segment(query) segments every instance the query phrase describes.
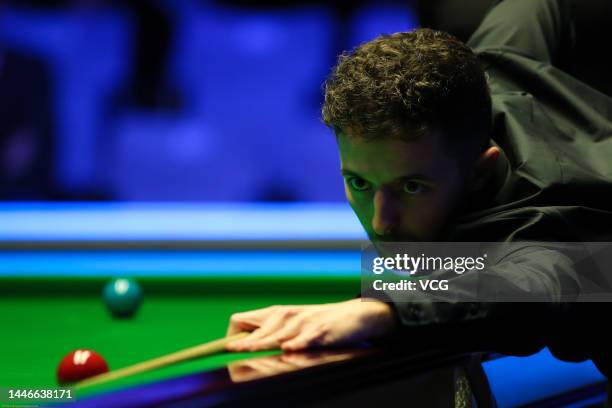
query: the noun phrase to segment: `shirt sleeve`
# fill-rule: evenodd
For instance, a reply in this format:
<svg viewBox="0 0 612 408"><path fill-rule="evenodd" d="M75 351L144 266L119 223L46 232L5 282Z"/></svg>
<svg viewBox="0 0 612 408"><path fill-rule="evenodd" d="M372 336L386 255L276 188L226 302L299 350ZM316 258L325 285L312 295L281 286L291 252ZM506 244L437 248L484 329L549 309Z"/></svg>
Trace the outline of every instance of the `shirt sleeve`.
<svg viewBox="0 0 612 408"><path fill-rule="evenodd" d="M460 300L440 301L439 297L421 291L407 292L386 291L378 298L389 303L400 323L395 342L411 337L414 341L427 342L428 346L448 346L450 334L453 338L451 342L463 350L490 351L520 355L525 355L539 351L557 332L556 327L562 326L562 317L569 305L577 299L582 289L582 283L573 258L552 248L527 246L501 259L498 263L482 271L474 271L448 279L449 297ZM427 278L434 279L444 278L449 276L437 276L435 271ZM463 295L457 296L451 291L460 291Z"/></svg>
<svg viewBox="0 0 612 408"><path fill-rule="evenodd" d="M499 0L489 11L478 28L469 39L467 44L477 52L496 50L518 53L540 62L555 65L561 65L569 59L575 47L574 25L569 13L569 4L567 0Z"/></svg>

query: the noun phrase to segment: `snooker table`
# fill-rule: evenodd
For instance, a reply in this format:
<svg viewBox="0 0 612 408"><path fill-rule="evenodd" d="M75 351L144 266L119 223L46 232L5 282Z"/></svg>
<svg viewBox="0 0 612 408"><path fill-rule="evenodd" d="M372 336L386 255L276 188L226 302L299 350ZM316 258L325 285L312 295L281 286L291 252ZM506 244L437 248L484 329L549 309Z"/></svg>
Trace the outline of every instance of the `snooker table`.
<svg viewBox="0 0 612 408"><path fill-rule="evenodd" d="M73 349L86 348L96 350L105 358L111 369L121 367L223 337L231 313L278 304L322 303L337 301L352 297L359 291L359 282L344 278L305 278L251 277L240 279L183 277L179 278L138 278L144 292L144 302L133 318L113 318L106 309L101 296L101 290L107 279L101 278L22 278L0 280L1 291L0 306L0 325L3 329L0 352L3 369L0 373L0 384L28 385L37 387L56 386L55 370L61 358ZM140 376L141 381L191 372L214 366L240 356L228 355L220 359L211 358L170 367ZM132 379L126 379L125 384L131 383Z"/></svg>
<svg viewBox="0 0 612 408"><path fill-rule="evenodd" d="M0 324L12 335L4 336L1 343L3 367L0 383L16 387L56 388L55 369L62 356L76 348L91 348L104 356L111 369L122 367L223 336L230 313L274 304L327 302L343 300L355 294L360 282L352 278L268 277L229 278L139 278L145 297L142 308L134 318L117 319L110 316L101 301L100 292L106 278L53 278L3 279L0 310L13 312L0 314ZM137 398L115 397L112 392L126 392L131 396L131 388L174 378L180 391L185 388L184 379L204 373L218 377L224 377L214 370L224 369L228 364L250 359L279 355L277 351L250 353L228 353L197 359L76 391L77 405L100 406L100 398L113 406L147 406L151 399L151 392L146 393L145 403ZM154 399L156 405L178 404L175 399L195 398L192 394L202 394L210 380L198 381L197 392L189 391L186 395L159 396ZM438 356L435 361L467 360L468 356ZM368 355L368 364L379 364L385 359ZM432 360L421 355L420 366L426 363L431 370ZM350 358L358 360L357 350L345 350L341 355L351 352ZM230 389L231 398L225 397L232 403L239 395ZM414 362L404 367L413 370L418 366ZM289 396L285 396L282 401L276 400L282 407ZM355 372L354 366L342 376L345 383L347 372ZM207 405L218 400L219 396L202 404ZM363 352L375 349L363 347ZM339 390L339 385L328 389ZM445 396L453 397L449 390ZM172 385L163 387L172 389Z"/></svg>
<svg viewBox="0 0 612 408"><path fill-rule="evenodd" d="M91 348L102 354L112 370L224 336L229 316L234 312L277 304L330 302L354 297L359 291L360 254L358 229L348 226L345 210L332 209L326 223L316 226L319 231L339 220L344 229L330 231L328 235L313 232L312 220L321 218L321 208L266 208L246 209L247 214L233 214L239 209L179 208L86 205L30 206L0 206L0 387L56 387L55 370L61 358L72 349ZM604 379L590 363L561 363L544 351L532 357L507 357L480 355L450 355L442 351L417 349L387 350L374 345L364 350L339 351L341 357L329 359L306 358L313 363L294 365L295 370L269 370L279 362L248 363L254 359L279 359L279 352L221 354L175 365L76 392L78 406L173 406L242 405L253 397L269 406L282 406L290 401L319 406L360 405L391 395L398 404L406 398L420 406L455 406L457 390L462 388L468 401L479 401L478 406L489 406L494 398L500 406L557 406L569 403L599 404L605 399ZM105 310L100 291L110 277L131 276L143 286L144 300L140 311L131 319L115 319ZM220 219L244 220L248 228L213 226L213 236L204 236L186 219L181 230L169 230L172 221L189 212L207 222ZM238 381L235 376L241 368L264 364L266 376L255 376L249 381ZM267 224L266 235L254 234ZM276 226L269 219L281 220Z"/></svg>

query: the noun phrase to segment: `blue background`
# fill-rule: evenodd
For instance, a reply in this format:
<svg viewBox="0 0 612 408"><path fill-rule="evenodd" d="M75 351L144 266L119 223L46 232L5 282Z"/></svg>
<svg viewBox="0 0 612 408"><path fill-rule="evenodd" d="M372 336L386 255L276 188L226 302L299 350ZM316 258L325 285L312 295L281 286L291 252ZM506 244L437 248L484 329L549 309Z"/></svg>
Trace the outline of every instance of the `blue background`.
<svg viewBox="0 0 612 408"><path fill-rule="evenodd" d="M67 198L142 201L337 201L344 199L335 142L332 133L321 123L322 84L340 52L383 33L409 30L417 25L414 13L406 2L387 2L375 6L368 3L356 3L349 15L341 24L331 5L315 4L290 7L246 7L196 0L154 2L170 26L170 41L160 83L180 97L179 106L143 106L117 102L123 92L130 91L136 48L136 21L132 13L115 3L106 1L72 2L58 7L22 6L15 2L0 9L0 45L40 58L48 68L52 85L53 124L55 145L53 153L53 183Z"/></svg>

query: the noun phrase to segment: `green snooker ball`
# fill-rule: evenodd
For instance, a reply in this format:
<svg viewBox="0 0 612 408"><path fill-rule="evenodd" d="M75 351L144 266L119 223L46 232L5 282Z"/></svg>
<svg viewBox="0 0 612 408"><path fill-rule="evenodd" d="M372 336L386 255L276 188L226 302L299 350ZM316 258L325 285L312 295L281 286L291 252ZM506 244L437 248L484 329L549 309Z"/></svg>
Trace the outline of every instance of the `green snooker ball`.
<svg viewBox="0 0 612 408"><path fill-rule="evenodd" d="M103 291L103 299L106 306L112 315L119 318L125 318L133 316L139 308L142 301L142 290L137 282L133 280L124 278L117 278L119 279L114 279L107 283Z"/></svg>

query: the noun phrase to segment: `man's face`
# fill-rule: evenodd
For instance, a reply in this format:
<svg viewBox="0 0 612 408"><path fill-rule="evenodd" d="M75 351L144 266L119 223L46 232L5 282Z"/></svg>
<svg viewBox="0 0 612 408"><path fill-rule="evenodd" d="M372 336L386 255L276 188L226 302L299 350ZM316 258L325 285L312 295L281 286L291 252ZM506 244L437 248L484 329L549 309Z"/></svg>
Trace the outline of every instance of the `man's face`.
<svg viewBox="0 0 612 408"><path fill-rule="evenodd" d="M465 196L467 183L458 160L450 156L444 145L445 141L437 132L411 140L385 139L366 141L341 134L337 136L346 195L349 202L372 241L435 241L437 235L449 220L455 209Z"/></svg>

